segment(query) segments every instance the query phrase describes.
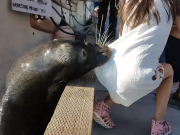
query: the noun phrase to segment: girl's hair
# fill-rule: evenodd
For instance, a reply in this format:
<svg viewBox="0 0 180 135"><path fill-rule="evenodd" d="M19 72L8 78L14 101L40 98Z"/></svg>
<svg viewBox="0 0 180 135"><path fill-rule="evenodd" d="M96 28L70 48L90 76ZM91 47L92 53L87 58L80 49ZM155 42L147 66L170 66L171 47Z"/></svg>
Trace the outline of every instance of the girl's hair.
<svg viewBox="0 0 180 135"><path fill-rule="evenodd" d="M155 18L158 24L160 20L161 19L159 14L154 4L154 0L120 0L120 8L118 12L118 13L120 17L122 25L123 24L126 22L127 25L132 29L136 28L139 25L143 23L146 23L150 24L150 14L152 14ZM168 17L168 22L172 14L173 19L175 19L176 15L180 15L180 0L161 0L167 13Z"/></svg>

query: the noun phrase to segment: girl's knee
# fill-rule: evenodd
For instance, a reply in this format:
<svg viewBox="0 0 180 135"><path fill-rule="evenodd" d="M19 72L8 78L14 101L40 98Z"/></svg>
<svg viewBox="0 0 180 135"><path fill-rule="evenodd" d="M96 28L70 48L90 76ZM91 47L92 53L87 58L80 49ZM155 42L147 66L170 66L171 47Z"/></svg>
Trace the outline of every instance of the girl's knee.
<svg viewBox="0 0 180 135"><path fill-rule="evenodd" d="M173 77L174 73L173 69L171 65L166 63L162 63L162 64L164 68L164 73L165 71L164 76L165 78L169 77Z"/></svg>
<svg viewBox="0 0 180 135"><path fill-rule="evenodd" d="M174 74L174 72L172 66L169 64L167 64L169 73L169 76L173 76Z"/></svg>

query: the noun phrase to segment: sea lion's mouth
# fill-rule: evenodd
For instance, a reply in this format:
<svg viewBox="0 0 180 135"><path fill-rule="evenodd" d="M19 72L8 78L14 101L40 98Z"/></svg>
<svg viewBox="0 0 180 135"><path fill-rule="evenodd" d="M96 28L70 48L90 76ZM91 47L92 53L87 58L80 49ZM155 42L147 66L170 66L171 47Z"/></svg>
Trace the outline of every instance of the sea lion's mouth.
<svg viewBox="0 0 180 135"><path fill-rule="evenodd" d="M111 56L111 50L110 52L109 48L105 48L102 53L102 55L106 56L108 60Z"/></svg>
<svg viewBox="0 0 180 135"><path fill-rule="evenodd" d="M108 47L104 47L106 48L103 48L100 55L98 55L98 58L97 58L99 62L99 65L97 66L100 66L104 64L110 59L111 55L111 51Z"/></svg>

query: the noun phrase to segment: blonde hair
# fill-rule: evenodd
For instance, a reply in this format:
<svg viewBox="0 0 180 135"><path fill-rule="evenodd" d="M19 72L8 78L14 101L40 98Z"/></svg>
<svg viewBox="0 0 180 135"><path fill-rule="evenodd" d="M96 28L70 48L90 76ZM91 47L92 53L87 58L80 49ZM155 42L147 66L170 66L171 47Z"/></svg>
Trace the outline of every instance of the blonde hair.
<svg viewBox="0 0 180 135"><path fill-rule="evenodd" d="M121 20L121 23L124 24L124 22L132 29L133 29L139 25L146 22L146 23L150 24L150 14L152 14L155 18L158 24L160 20L161 19L159 14L154 4L154 0L120 0L120 8L118 12L118 14ZM172 13L173 19L177 16L175 15L180 15L180 0L162 0L163 3L166 10L169 20ZM167 7L166 9L165 7Z"/></svg>

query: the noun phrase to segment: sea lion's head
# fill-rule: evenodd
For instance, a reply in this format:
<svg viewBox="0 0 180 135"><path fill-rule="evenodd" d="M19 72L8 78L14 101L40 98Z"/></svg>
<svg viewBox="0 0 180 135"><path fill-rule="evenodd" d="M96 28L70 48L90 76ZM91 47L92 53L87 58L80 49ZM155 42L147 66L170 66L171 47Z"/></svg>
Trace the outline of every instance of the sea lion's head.
<svg viewBox="0 0 180 135"><path fill-rule="evenodd" d="M59 47L54 47L56 48L55 53L57 59L64 67L63 72L61 72L61 76L66 77L69 79L72 79L77 78L85 74L95 68L102 65L106 62L107 62L111 55L111 53L108 47L100 47L99 45L80 41L68 41L56 40L58 41L54 41L54 44Z"/></svg>

